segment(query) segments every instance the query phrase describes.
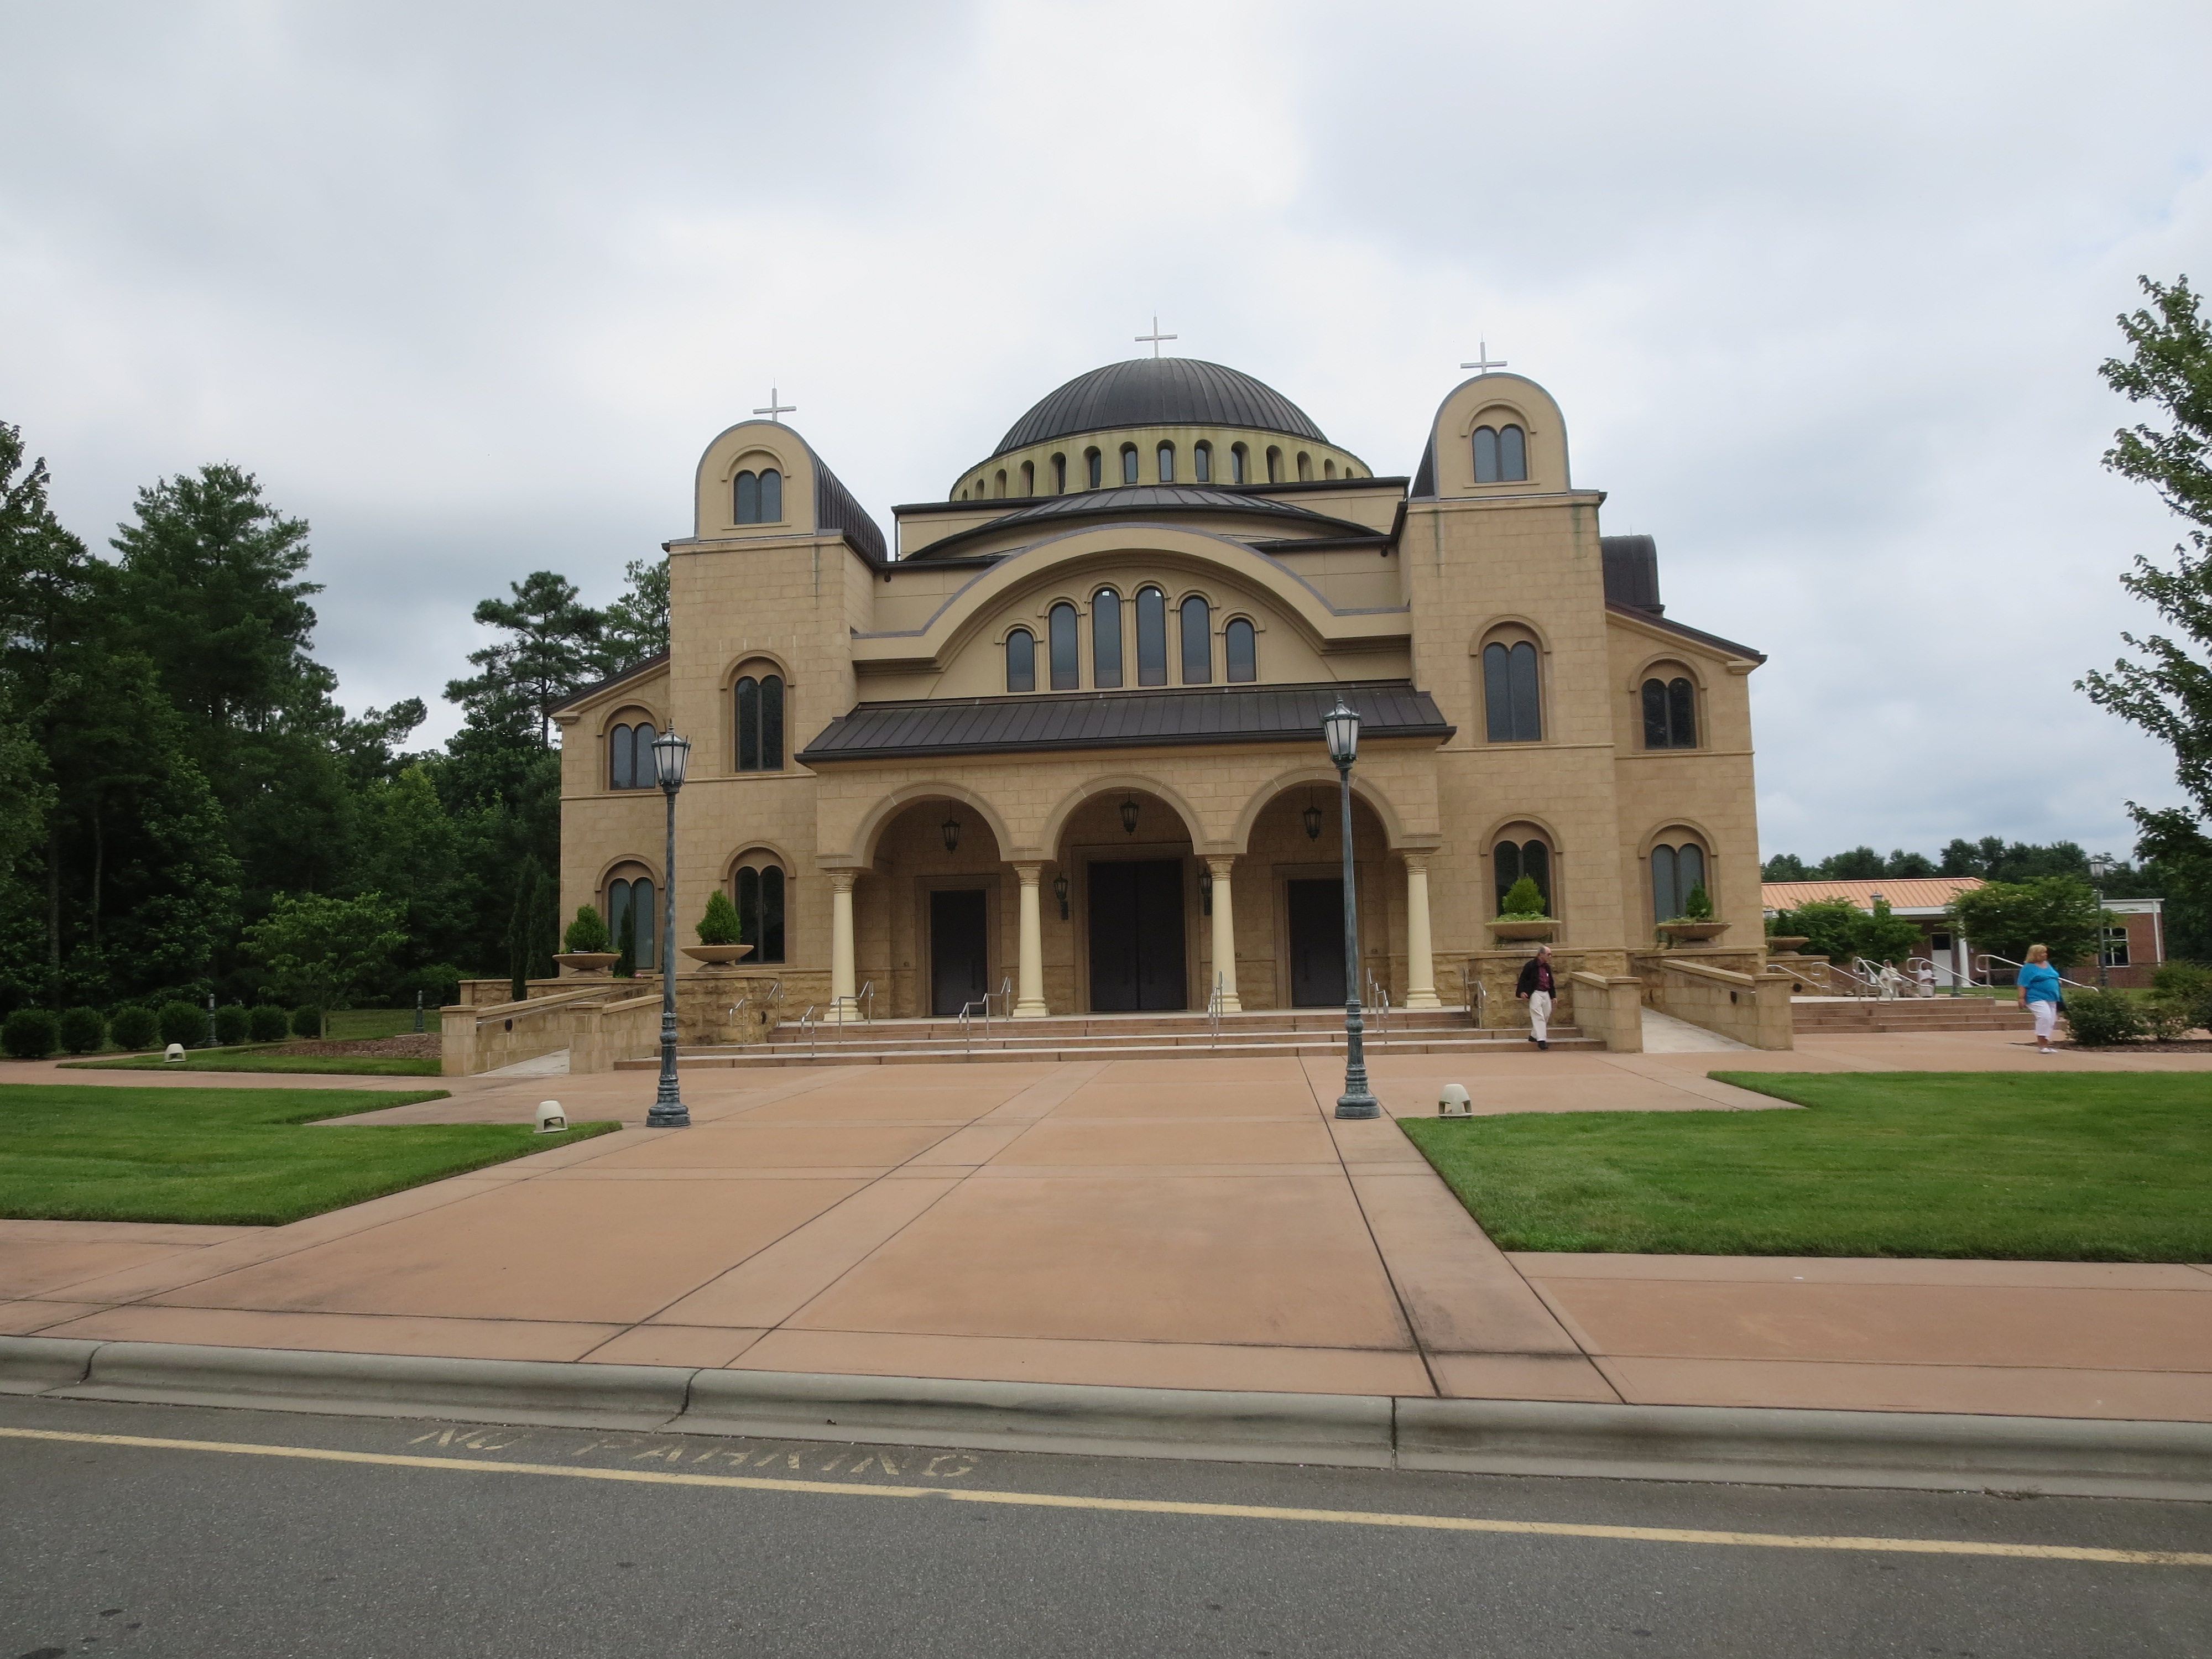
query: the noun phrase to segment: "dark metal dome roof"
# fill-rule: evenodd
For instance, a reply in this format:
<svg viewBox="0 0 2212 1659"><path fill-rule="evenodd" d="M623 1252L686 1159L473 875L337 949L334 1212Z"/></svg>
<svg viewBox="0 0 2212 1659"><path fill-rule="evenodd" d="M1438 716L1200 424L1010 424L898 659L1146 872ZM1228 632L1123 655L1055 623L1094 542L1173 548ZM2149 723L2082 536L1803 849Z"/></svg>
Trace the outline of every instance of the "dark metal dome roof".
<svg viewBox="0 0 2212 1659"><path fill-rule="evenodd" d="M1326 435L1304 411L1270 386L1240 371L1206 361L1181 357L1137 358L1094 369L1066 383L1032 407L1006 434L994 455L1085 432L1125 427L1194 424L1260 428L1326 444Z"/></svg>

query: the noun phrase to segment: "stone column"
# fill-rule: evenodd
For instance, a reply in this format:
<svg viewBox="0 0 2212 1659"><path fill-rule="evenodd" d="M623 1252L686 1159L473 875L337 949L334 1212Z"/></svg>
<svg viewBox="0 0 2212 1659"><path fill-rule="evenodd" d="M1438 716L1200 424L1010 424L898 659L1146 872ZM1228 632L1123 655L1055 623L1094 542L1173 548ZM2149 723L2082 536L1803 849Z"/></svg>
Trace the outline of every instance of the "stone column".
<svg viewBox="0 0 2212 1659"><path fill-rule="evenodd" d="M1408 976L1406 1007L1410 1010L1436 1010L1442 1006L1435 989L1427 877L1428 854L1408 854L1405 855L1407 885L1407 949Z"/></svg>
<svg viewBox="0 0 2212 1659"><path fill-rule="evenodd" d="M1233 857L1208 857L1206 861L1213 880L1212 900L1212 948L1214 969L1222 991L1221 1010L1224 1013L1242 1012L1237 982L1231 872L1235 860ZM1206 988L1210 1000L1212 987Z"/></svg>
<svg viewBox="0 0 2212 1659"><path fill-rule="evenodd" d="M1037 862L1024 862L1014 865L1019 884L1019 913L1018 994L1012 1016L1016 1018L1040 1018L1048 1014L1042 990L1041 905L1040 884L1042 865Z"/></svg>
<svg viewBox="0 0 2212 1659"><path fill-rule="evenodd" d="M857 993L853 908L853 893L858 871L844 870L829 872L833 902L830 997L834 1000L853 996Z"/></svg>

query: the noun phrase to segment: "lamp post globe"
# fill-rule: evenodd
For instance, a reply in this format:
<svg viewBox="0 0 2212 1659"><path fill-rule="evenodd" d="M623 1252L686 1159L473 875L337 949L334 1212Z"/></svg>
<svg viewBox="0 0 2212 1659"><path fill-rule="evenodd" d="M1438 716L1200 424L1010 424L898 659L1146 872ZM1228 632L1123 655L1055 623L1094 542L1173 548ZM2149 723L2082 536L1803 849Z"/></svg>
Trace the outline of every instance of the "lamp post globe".
<svg viewBox="0 0 2212 1659"><path fill-rule="evenodd" d="M677 1020L675 992L676 930L675 886L676 837L675 821L676 798L685 779L690 744L671 730L652 744L657 779L666 802L666 834L664 872L664 915L661 939L663 1000L659 1077L656 1098L646 1119L647 1127L690 1127L690 1118L680 1097L677 1067Z"/></svg>
<svg viewBox="0 0 2212 1659"><path fill-rule="evenodd" d="M1350 774L1357 757L1360 715L1341 698L1322 720L1328 753L1340 772L1346 988L1346 1071L1344 1091L1337 1103L1335 1115L1338 1119L1370 1119L1380 1116L1380 1105L1371 1091L1364 1067L1363 1013L1359 996L1357 902L1355 888Z"/></svg>

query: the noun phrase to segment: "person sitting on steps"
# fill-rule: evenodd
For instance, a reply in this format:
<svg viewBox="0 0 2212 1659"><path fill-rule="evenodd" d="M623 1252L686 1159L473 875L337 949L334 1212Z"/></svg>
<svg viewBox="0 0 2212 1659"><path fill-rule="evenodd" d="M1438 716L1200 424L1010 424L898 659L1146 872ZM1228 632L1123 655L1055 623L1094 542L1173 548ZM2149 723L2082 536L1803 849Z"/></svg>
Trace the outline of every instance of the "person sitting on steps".
<svg viewBox="0 0 2212 1659"><path fill-rule="evenodd" d="M1541 1050L1548 1051L1548 1023L1554 1003L1555 984L1549 945L1541 945L1521 972L1516 987L1516 998L1528 1001L1532 1030L1529 1040Z"/></svg>

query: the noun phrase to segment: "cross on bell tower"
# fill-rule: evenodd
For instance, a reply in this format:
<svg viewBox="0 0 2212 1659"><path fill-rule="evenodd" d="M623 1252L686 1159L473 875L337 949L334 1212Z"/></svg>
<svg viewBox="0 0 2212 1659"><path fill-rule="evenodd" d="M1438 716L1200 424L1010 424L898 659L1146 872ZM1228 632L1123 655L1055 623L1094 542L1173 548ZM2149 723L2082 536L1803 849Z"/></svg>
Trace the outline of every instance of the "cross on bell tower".
<svg viewBox="0 0 2212 1659"><path fill-rule="evenodd" d="M1133 337L1138 343L1152 343L1154 349L1154 356L1157 360L1161 356L1160 342L1177 339L1180 336L1171 333L1162 333L1158 329L1158 320L1156 313L1152 320L1152 333L1144 336Z"/></svg>
<svg viewBox="0 0 2212 1659"><path fill-rule="evenodd" d="M1486 340L1479 342L1478 361L1469 362L1463 362L1459 366L1462 368L1473 368L1482 374L1508 366L1504 360L1488 360Z"/></svg>
<svg viewBox="0 0 2212 1659"><path fill-rule="evenodd" d="M796 411L796 405L781 405L779 391L772 386L770 405L754 409L752 412L757 415L765 415L780 424L780 414Z"/></svg>

